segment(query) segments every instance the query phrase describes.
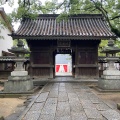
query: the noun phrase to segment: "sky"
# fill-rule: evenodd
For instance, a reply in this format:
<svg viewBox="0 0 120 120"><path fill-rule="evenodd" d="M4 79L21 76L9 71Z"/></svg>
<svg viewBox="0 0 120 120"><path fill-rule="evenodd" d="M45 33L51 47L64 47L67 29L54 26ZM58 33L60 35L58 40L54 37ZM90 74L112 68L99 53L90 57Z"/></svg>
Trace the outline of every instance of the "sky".
<svg viewBox="0 0 120 120"><path fill-rule="evenodd" d="M8 4L8 2L0 7L4 7L5 12L7 13L11 13L14 9L18 7L18 3L17 5L18 0L14 0L14 4L11 8ZM13 26L15 30L15 32L18 28L20 24L21 23L17 23L13 24ZM43 3L41 4L44 4L46 0L39 0ZM58 2L62 2L64 0L58 0ZM52 0L49 0L50 1ZM47 1L48 1L48 0L47 0Z"/></svg>

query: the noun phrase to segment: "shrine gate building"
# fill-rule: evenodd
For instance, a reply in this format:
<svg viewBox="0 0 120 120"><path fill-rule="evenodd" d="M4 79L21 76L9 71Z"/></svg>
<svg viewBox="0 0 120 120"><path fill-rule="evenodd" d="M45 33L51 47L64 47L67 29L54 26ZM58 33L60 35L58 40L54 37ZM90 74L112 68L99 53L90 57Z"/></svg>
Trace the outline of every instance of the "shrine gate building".
<svg viewBox="0 0 120 120"><path fill-rule="evenodd" d="M54 78L55 76L55 58L56 54L70 54L72 57L72 73L73 77L78 78L98 78L99 74L98 67L98 46L102 39L107 40L116 38L115 34L112 33L106 22L101 14L81 14L69 16L67 20L57 21L58 14L41 14L35 19L28 19L30 18L23 19L20 26L16 32L11 34L12 38L15 39L26 39L27 42L31 52L30 57L30 75L33 77L41 77Z"/></svg>

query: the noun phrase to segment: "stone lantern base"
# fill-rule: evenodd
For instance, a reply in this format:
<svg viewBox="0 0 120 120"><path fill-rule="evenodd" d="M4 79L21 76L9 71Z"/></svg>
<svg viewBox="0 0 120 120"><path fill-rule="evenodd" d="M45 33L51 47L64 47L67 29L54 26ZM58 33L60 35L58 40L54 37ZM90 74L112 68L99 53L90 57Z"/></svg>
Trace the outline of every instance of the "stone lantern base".
<svg viewBox="0 0 120 120"><path fill-rule="evenodd" d="M120 90L120 71L116 70L105 70L104 72L103 70L103 74L101 78L101 79L98 80L98 87L104 90Z"/></svg>
<svg viewBox="0 0 120 120"><path fill-rule="evenodd" d="M8 77L8 81L6 83L5 81L4 88L4 92L15 92L19 93L22 92L26 92L33 89L33 82L30 78L30 76L29 76L27 71L13 71L12 73L11 71L11 76Z"/></svg>

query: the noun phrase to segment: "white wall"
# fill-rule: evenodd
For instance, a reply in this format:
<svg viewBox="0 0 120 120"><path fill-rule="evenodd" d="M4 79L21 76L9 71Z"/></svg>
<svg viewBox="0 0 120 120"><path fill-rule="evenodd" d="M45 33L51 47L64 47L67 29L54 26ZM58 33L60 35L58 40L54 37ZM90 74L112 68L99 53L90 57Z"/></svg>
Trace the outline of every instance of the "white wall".
<svg viewBox="0 0 120 120"><path fill-rule="evenodd" d="M0 36L3 36L4 38L5 39L0 38L0 56L2 56L2 51L4 51L8 52L8 48L9 50L13 45L13 41L11 36L9 36L7 35L12 33L8 30L10 29L5 28L3 29L1 29Z"/></svg>

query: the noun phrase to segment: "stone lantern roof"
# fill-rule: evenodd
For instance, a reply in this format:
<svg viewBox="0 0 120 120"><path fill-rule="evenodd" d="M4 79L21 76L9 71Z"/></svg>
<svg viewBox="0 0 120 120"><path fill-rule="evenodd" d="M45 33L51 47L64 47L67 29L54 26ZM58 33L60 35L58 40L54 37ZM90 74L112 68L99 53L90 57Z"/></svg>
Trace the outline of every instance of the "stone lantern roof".
<svg viewBox="0 0 120 120"><path fill-rule="evenodd" d="M119 52L120 52L120 50L116 45L115 47L114 40L110 39L108 42L108 46L104 47L102 51L100 52L104 53L108 54L106 55L110 54L114 55Z"/></svg>
<svg viewBox="0 0 120 120"><path fill-rule="evenodd" d="M20 53L22 56L21 57L25 56L23 55L29 53L31 53L26 49L24 48L24 44L22 40L18 40L18 42L17 47L13 47L10 49L7 50L10 52L15 53L17 57L20 57Z"/></svg>

